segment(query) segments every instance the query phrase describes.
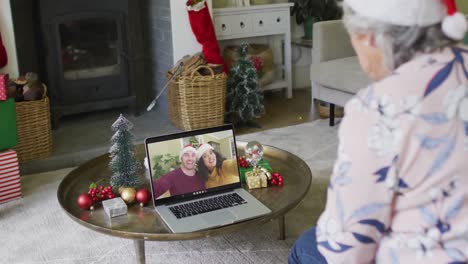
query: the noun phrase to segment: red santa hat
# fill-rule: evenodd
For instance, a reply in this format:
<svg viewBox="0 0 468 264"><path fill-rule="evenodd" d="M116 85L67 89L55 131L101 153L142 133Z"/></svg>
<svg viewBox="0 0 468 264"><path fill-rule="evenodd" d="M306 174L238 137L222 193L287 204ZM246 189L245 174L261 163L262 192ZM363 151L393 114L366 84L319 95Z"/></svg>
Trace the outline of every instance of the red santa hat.
<svg viewBox="0 0 468 264"><path fill-rule="evenodd" d="M209 144L201 144L198 149L196 153L196 157L197 161L200 159L207 150L213 150L214 148Z"/></svg>
<svg viewBox="0 0 468 264"><path fill-rule="evenodd" d="M465 16L457 11L455 0L366 0L344 0L351 8L359 14L373 19L392 24L406 26L429 26L438 23L442 23L442 31L450 38L457 40L463 39L468 28L467 20Z"/></svg>
<svg viewBox="0 0 468 264"><path fill-rule="evenodd" d="M179 159L181 162L182 158L182 157L185 153L190 152L196 153L197 152L195 148L194 148L192 144L189 144L187 145L183 148L181 150L179 154Z"/></svg>

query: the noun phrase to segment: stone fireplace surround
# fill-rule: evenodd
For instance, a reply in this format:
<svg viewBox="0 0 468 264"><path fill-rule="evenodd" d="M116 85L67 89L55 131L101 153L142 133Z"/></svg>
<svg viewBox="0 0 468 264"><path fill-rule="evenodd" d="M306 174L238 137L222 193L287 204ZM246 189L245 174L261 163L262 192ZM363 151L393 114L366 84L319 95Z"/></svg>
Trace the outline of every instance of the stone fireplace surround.
<svg viewBox="0 0 468 264"><path fill-rule="evenodd" d="M153 96L162 88L165 83L164 75L173 64L171 19L170 12L170 0L128 0L128 23L131 27L128 33L131 40L127 59L132 66L129 70L129 84L131 91L129 96L134 96L136 114L142 113ZM41 13L39 7L39 0L10 0L19 71L20 75L29 72L37 72L44 82L53 85L48 89L54 89L54 81L47 79L48 71L46 56L45 37L40 25ZM51 113L55 111L57 116L123 106L122 104L113 104L106 102L93 108L88 105L83 106L88 109L61 108L60 102L51 97ZM110 2L105 0L96 0L103 2ZM54 95L54 90L50 93ZM62 0L61 3L68 1Z"/></svg>

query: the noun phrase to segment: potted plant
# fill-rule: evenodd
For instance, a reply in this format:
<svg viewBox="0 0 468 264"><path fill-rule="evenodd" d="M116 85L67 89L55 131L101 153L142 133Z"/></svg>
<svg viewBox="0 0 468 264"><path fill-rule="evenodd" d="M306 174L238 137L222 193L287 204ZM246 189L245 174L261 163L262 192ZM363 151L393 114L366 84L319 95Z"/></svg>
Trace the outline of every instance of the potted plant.
<svg viewBox="0 0 468 264"><path fill-rule="evenodd" d="M295 16L297 25L304 23L304 31L305 35L302 39L308 40L312 40L312 29L313 23L320 21L337 19L342 17L342 9L338 5L335 0L288 0L294 3L291 14Z"/></svg>

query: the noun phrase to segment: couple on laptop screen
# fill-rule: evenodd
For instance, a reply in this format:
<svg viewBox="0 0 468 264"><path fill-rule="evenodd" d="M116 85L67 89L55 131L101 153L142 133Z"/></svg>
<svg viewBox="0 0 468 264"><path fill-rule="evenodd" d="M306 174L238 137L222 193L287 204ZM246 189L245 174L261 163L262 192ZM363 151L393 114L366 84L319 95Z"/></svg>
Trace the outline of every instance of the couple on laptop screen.
<svg viewBox="0 0 468 264"><path fill-rule="evenodd" d="M159 199L178 195L191 194L213 188L239 182L239 175L234 147L234 140L232 131L222 131L197 136L152 143L148 145L148 153L153 177L152 179L154 198ZM171 163L167 157L175 157L177 161ZM194 145L186 143L195 141L200 143Z"/></svg>
<svg viewBox="0 0 468 264"><path fill-rule="evenodd" d="M241 186L237 161L236 143L232 125L227 125L148 138L145 143L152 184L152 191L155 209L161 218L171 231L175 233L192 232L226 225L254 218L271 212L272 211Z"/></svg>

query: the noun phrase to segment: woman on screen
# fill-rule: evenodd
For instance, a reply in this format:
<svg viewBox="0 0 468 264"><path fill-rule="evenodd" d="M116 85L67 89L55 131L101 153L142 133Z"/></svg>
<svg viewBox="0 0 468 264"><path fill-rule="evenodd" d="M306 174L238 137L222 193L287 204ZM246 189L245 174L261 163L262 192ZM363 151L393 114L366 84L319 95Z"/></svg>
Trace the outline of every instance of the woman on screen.
<svg viewBox="0 0 468 264"><path fill-rule="evenodd" d="M201 144L196 152L196 156L198 168L198 173L201 178L206 180L206 187L210 188L228 184L235 183L239 182L239 177L238 172L237 161L234 159L228 159L224 158L221 154L214 150L212 146L208 144Z"/></svg>

